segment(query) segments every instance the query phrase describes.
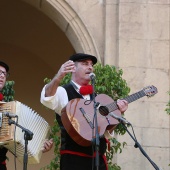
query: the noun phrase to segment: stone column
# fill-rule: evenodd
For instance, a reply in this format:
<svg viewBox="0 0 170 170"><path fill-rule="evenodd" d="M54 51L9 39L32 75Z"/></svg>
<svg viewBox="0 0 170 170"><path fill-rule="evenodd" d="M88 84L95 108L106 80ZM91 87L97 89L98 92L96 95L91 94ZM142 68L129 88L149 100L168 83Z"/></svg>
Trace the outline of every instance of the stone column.
<svg viewBox="0 0 170 170"><path fill-rule="evenodd" d="M118 66L118 49L119 47L118 42L119 22L118 23L119 17L119 0L105 0L105 39L104 56L104 64L106 64Z"/></svg>

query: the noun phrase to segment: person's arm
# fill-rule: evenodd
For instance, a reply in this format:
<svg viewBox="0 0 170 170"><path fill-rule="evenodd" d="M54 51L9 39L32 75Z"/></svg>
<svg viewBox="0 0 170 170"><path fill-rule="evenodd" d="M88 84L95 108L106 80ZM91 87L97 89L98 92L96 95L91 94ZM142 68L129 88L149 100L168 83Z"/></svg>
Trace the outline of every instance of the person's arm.
<svg viewBox="0 0 170 170"><path fill-rule="evenodd" d="M45 141L43 145L42 152L44 153L50 151L53 146L53 139L52 138L49 140L45 140Z"/></svg>
<svg viewBox="0 0 170 170"><path fill-rule="evenodd" d="M67 62L63 64L58 72L51 81L50 83L46 84L42 90L40 100L41 103L48 108L53 110L57 113L60 114L60 113L62 109L68 102L68 97L66 91L63 87L59 86L61 80L66 74L70 72L74 72L75 68L74 62L72 61L67 61Z"/></svg>
<svg viewBox="0 0 170 170"><path fill-rule="evenodd" d="M59 85L61 80L63 79L66 74L70 72L74 72L75 68L74 62L69 60L70 61L65 62L61 67L57 74L54 77L49 84L46 85L45 92L45 97L54 96Z"/></svg>

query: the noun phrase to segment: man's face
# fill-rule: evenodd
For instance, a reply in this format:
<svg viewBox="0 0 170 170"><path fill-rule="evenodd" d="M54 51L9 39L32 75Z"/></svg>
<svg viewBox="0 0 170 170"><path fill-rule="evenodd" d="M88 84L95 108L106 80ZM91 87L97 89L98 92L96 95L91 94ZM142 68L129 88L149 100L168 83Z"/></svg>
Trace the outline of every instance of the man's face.
<svg viewBox="0 0 170 170"><path fill-rule="evenodd" d="M89 74L92 72L93 72L93 64L91 60L83 60L85 61L81 61L75 62L75 64L76 68L75 73L76 82L79 84L83 84L81 83L86 84L86 83L88 84L90 80Z"/></svg>
<svg viewBox="0 0 170 170"><path fill-rule="evenodd" d="M5 73L6 75L6 69L4 67L0 66L0 72L2 72L0 75L0 89L1 91L4 86L5 86L6 78Z"/></svg>

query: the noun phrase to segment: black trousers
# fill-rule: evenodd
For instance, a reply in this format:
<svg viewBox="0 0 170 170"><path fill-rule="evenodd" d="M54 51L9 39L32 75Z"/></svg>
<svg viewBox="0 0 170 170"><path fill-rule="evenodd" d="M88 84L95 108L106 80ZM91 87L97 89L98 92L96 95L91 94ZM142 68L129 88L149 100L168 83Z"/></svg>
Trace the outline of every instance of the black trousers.
<svg viewBox="0 0 170 170"><path fill-rule="evenodd" d="M96 170L95 158L92 158L80 156L69 154L63 154L61 155L60 166L60 170ZM99 170L106 170L106 165L104 160L102 156L99 156Z"/></svg>

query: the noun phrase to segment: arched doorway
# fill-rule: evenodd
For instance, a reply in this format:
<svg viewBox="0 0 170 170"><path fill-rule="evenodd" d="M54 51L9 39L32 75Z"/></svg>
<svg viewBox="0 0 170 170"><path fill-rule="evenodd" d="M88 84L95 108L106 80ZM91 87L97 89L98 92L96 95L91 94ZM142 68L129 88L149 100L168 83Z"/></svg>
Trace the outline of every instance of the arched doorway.
<svg viewBox="0 0 170 170"><path fill-rule="evenodd" d="M89 33L78 16L75 17L76 13L72 10L68 4L60 4L60 7L56 4L52 4L52 1L48 2L45 4L37 3L40 1L26 1L26 2L18 0L2 0L0 3L0 19L1 23L0 32L0 59L8 63L10 67L11 76L10 76L9 80L14 80L15 84L14 89L16 93L15 95L15 99L29 106L48 121L50 125L53 125L54 115L52 111L44 109L39 100L41 90L44 84L42 80L46 77L52 78L59 68L62 63L67 60L68 56L76 52L82 52L91 53L98 56L94 43ZM39 169L49 163L49 162L53 157L53 150L48 153L43 154L41 163L37 165L28 165L28 169ZM13 170L14 166L12 154L8 153L9 159L10 160L7 164L9 170ZM17 164L18 169L22 169L22 164L18 163ZM60 9L64 5L67 7L67 13L64 12L66 8ZM69 21L68 17L71 17L75 19ZM39 8L41 5L41 9L36 9L35 7Z"/></svg>

